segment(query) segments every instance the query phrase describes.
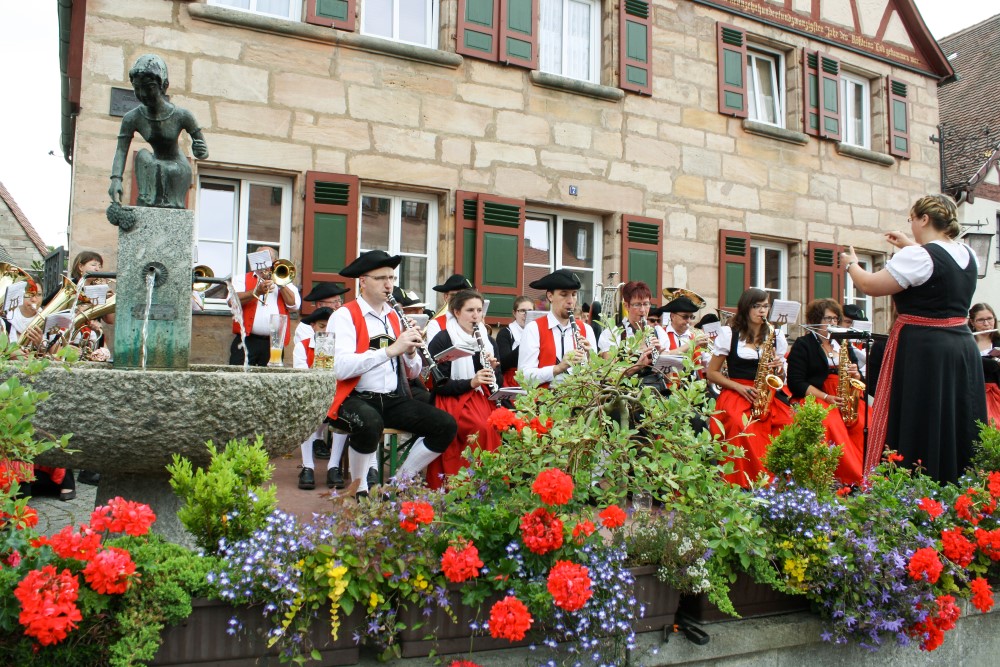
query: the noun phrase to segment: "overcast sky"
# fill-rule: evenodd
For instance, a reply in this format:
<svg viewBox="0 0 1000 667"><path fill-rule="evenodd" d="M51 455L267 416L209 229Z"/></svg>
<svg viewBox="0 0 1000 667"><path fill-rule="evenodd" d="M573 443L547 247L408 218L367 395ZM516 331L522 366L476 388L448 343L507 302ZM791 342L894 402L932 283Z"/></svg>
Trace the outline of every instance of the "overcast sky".
<svg viewBox="0 0 1000 667"><path fill-rule="evenodd" d="M3 98L0 108L0 178L47 244L57 246L65 243L70 181L70 171L60 149L60 91L56 10L56 0L32 0L20 2L0 0L0 88ZM997 14L996 0L917 0L917 5L933 35L940 38ZM113 155L108 153L109 170Z"/></svg>

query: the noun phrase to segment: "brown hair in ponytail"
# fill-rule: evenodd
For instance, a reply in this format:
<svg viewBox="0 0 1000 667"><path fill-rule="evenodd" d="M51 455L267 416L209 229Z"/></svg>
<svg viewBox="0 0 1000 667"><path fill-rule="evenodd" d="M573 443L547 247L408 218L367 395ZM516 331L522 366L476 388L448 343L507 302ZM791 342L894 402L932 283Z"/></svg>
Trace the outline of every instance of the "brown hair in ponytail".
<svg viewBox="0 0 1000 667"><path fill-rule="evenodd" d="M910 211L910 215L917 218L927 215L934 229L943 232L951 239L957 238L962 231L957 219L957 206L954 201L946 195L927 195L916 201Z"/></svg>

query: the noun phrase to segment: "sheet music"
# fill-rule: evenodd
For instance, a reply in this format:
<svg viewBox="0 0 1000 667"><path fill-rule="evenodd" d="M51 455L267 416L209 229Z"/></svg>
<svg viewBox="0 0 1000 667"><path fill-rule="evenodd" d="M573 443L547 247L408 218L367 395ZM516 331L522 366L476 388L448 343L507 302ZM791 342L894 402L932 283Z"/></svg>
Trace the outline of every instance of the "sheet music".
<svg viewBox="0 0 1000 667"><path fill-rule="evenodd" d="M412 319L418 329L422 330L426 327L429 320L429 316L424 313L419 314L407 314L406 317Z"/></svg>
<svg viewBox="0 0 1000 667"><path fill-rule="evenodd" d="M109 286L105 284L100 284L96 285L86 285L83 289L83 294L91 303L91 304L96 306L105 304L107 296L109 290Z"/></svg>
<svg viewBox="0 0 1000 667"><path fill-rule="evenodd" d="M3 312L9 312L22 305L27 282L23 281L14 283L7 287L4 299L3 308Z"/></svg>
<svg viewBox="0 0 1000 667"><path fill-rule="evenodd" d="M861 331L873 332L873 326L871 321L854 320L851 328Z"/></svg>
<svg viewBox="0 0 1000 667"><path fill-rule="evenodd" d="M503 387L489 396L489 401L498 401L508 399L512 400L519 396L526 395L527 391L520 387Z"/></svg>
<svg viewBox="0 0 1000 667"><path fill-rule="evenodd" d="M247 254L248 265L251 271L256 271L265 270L271 268L273 262L269 251L265 250Z"/></svg>
<svg viewBox="0 0 1000 667"><path fill-rule="evenodd" d="M676 355L661 354L657 359L655 366L657 368L665 371L669 371L673 370L682 371L684 367L685 357Z"/></svg>
<svg viewBox="0 0 1000 667"><path fill-rule="evenodd" d="M453 361L454 360L471 356L474 354L478 353L478 350L470 350L470 349L457 346L453 346L441 352L434 357L435 361L440 363Z"/></svg>
<svg viewBox="0 0 1000 667"><path fill-rule="evenodd" d="M721 322L710 322L702 325L702 330L710 339L714 340L718 335L721 330L722 325Z"/></svg>
<svg viewBox="0 0 1000 667"><path fill-rule="evenodd" d="M44 332L47 333L54 327L63 330L68 329L72 323L72 317L69 311L61 311L46 317L44 325Z"/></svg>
<svg viewBox="0 0 1000 667"><path fill-rule="evenodd" d="M773 302L769 317L769 320L773 323L781 325L786 324L794 324L797 320L802 305L798 302L777 299Z"/></svg>
<svg viewBox="0 0 1000 667"><path fill-rule="evenodd" d="M526 325L540 318L547 316L549 311L545 310L530 310L526 315Z"/></svg>

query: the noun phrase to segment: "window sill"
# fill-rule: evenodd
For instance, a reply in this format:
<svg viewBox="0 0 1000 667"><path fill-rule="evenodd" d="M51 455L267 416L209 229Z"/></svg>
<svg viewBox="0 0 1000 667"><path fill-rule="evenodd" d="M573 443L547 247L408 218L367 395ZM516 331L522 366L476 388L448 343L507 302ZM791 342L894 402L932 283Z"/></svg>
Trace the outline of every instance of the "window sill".
<svg viewBox="0 0 1000 667"><path fill-rule="evenodd" d="M592 98L615 102L623 99L625 95L623 90L616 88L592 83L566 77L532 70L529 74L531 82L541 87L587 96Z"/></svg>
<svg viewBox="0 0 1000 667"><path fill-rule="evenodd" d="M896 164L895 158L886 154L880 153L856 146L839 142L837 145L837 150L839 154L869 162L883 166L890 167Z"/></svg>
<svg viewBox="0 0 1000 667"><path fill-rule="evenodd" d="M756 121L745 119L742 123L743 128L747 133L763 136L798 145L806 145L809 141L809 136L803 133L779 127Z"/></svg>
<svg viewBox="0 0 1000 667"><path fill-rule="evenodd" d="M189 14L195 19L222 25L235 26L266 33L288 36L326 44L331 44L364 52L381 54L451 69L459 68L464 58L457 54L421 46L400 43L380 38L336 30L331 28L250 13L225 7L200 4L193 4L188 7Z"/></svg>

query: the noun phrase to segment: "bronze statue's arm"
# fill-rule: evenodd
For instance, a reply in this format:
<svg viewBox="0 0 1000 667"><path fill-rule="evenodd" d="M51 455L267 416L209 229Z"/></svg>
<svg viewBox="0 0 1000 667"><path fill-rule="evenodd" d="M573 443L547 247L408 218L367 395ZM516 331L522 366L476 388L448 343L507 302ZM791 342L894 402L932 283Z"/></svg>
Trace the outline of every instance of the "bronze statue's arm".
<svg viewBox="0 0 1000 667"><path fill-rule="evenodd" d="M209 156L207 145L202 131L194 117L189 111L184 110L184 116L183 123L184 128L192 138L192 152L195 158L200 159L205 159Z"/></svg>
<svg viewBox="0 0 1000 667"><path fill-rule="evenodd" d="M109 194L113 203L120 203L121 197L123 191L122 180L127 154L135 131L135 127L130 115L123 117L110 178Z"/></svg>

